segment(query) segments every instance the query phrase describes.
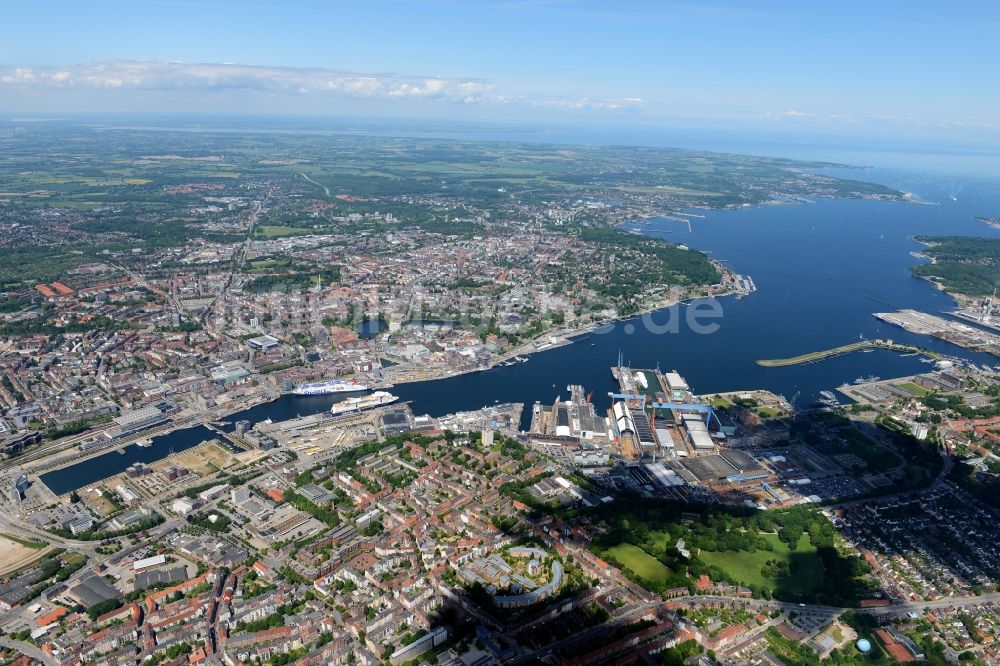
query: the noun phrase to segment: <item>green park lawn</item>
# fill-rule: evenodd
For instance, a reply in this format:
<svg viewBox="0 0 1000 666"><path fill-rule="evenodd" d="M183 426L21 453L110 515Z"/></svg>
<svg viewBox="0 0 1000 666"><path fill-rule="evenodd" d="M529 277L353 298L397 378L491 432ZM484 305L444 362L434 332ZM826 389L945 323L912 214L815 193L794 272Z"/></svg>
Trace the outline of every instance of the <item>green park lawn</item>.
<svg viewBox="0 0 1000 666"><path fill-rule="evenodd" d="M706 563L716 566L725 571L735 580L744 585L759 587L773 592L778 588L794 594L810 594L823 575L821 560L806 534L800 538L796 551L792 552L776 535L764 534L763 537L773 546L774 551L733 551L719 552L702 550L697 556ZM767 560L784 560L790 563L794 557L796 567L787 578L777 579L767 577L761 572Z"/></svg>
<svg viewBox="0 0 1000 666"><path fill-rule="evenodd" d="M652 583L659 584L665 583L670 574L670 570L663 564L635 545L626 543L622 543L608 549L607 553L623 566L630 570L637 576Z"/></svg>

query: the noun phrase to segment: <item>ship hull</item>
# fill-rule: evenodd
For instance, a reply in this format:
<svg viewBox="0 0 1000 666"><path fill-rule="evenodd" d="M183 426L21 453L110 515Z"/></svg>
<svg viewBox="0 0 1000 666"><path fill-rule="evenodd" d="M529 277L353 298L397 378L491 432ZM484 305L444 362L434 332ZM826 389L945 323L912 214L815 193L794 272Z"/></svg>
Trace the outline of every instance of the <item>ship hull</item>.
<svg viewBox="0 0 1000 666"><path fill-rule="evenodd" d="M305 396L326 395L345 393L351 393L367 391L369 387L365 385L347 382L327 382L316 384L308 384L297 386L291 391L292 394Z"/></svg>
<svg viewBox="0 0 1000 666"><path fill-rule="evenodd" d="M388 405L397 401L398 397L390 394L386 394L372 399L372 395L366 398L350 399L333 405L330 410L330 415L337 416L356 413Z"/></svg>

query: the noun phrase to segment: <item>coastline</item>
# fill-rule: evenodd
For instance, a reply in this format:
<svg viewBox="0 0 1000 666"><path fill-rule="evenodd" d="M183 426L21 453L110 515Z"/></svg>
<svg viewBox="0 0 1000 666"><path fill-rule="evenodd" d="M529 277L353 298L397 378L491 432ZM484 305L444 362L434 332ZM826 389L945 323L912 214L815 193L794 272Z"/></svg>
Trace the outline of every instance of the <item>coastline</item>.
<svg viewBox="0 0 1000 666"><path fill-rule="evenodd" d="M720 298L743 293L733 278L739 275L720 260L712 259L721 274L730 278L730 284L724 282L696 287L707 290L718 288L717 292L702 296L691 296L679 298L667 298L645 304L634 313L609 317L575 326L545 331L515 349L495 357L485 366L456 371L428 369L427 375L416 378L372 383L372 389L386 389L398 384L402 385L441 380L458 376L484 372L498 367L517 356L529 356L572 344L580 337L603 327L633 320L654 312L700 298ZM269 391L263 394L257 393L251 397L245 396L233 400L234 405L221 405L212 410L188 415L183 420L161 427L156 436L167 435L195 424L230 418L233 414L271 403L283 396L283 392ZM922 203L906 196L880 197L880 199L902 203ZM661 217L664 215L651 215L647 218L639 218L614 225L618 227L646 219ZM540 348L535 344L553 336L557 338L556 342ZM756 205L801 204L805 201L781 202L771 201ZM863 199L860 197L822 197L828 199ZM102 452L76 458L75 462L95 456ZM742 207L733 206L721 209L703 209L708 210L735 210ZM68 460L65 464L45 470L57 469L71 464ZM136 438L146 437L149 433L137 433Z"/></svg>
<svg viewBox="0 0 1000 666"><path fill-rule="evenodd" d="M432 370L428 370L429 375L418 379L405 380L374 386L378 388L388 388L397 384L409 384L434 381L491 370L519 356L530 356L573 344L580 337L603 327L625 322L662 310L702 298L719 298L736 296L743 292L737 288L730 288L723 291L705 296L694 296L678 299L668 299L646 304L636 312L625 315L620 315L590 322L578 326L548 330L515 348L494 359L487 365L480 367L454 371L446 371L437 373ZM548 338L557 340L539 348L536 343Z"/></svg>
<svg viewBox="0 0 1000 666"><path fill-rule="evenodd" d="M581 337L602 327L621 323L698 298L694 296L690 299L668 299L647 304L637 312L608 318L573 327L547 331L509 352L492 360L487 366L459 371L437 372L423 378L397 382L401 385L436 381L464 375L488 371L501 366L505 362L517 356L530 356L573 344ZM191 415L155 430L154 437L160 437L204 423L229 418L237 413L273 402L288 393L264 394L257 393L253 400L238 400L238 405L234 409L210 410L204 413ZM31 462L43 464L31 470L38 475L64 468L126 446L130 446L141 439L151 436L151 432L141 432L130 436L129 441L114 445L110 444L79 456L66 457L49 463L45 462L47 456ZM557 335L559 342L540 348L533 348L536 342ZM715 298L730 297L741 293L736 288L709 296ZM395 383L373 384L373 388L380 389L391 388Z"/></svg>

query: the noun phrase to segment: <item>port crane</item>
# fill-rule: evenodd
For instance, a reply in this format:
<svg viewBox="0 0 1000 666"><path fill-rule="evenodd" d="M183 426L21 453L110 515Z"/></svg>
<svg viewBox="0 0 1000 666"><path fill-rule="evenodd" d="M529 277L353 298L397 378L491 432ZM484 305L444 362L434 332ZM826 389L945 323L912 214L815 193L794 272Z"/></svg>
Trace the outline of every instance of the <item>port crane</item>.
<svg viewBox="0 0 1000 666"><path fill-rule="evenodd" d="M651 406L655 417L655 411L658 409L675 409L693 411L705 414L705 425L710 427L712 418L714 417L717 425L721 428L721 423L714 410L710 405L677 403L652 403Z"/></svg>
<svg viewBox="0 0 1000 666"><path fill-rule="evenodd" d="M637 400L642 402L644 407L648 396L644 394L633 394L613 393L609 393L610 397L616 400L623 400L628 401Z"/></svg>
<svg viewBox="0 0 1000 666"><path fill-rule="evenodd" d="M654 422L655 420L655 410L660 409L673 409L693 411L705 414L705 418L706 426L710 426L712 418L714 417L717 425L721 428L721 423L713 409L710 405L678 403L660 403L654 402L650 405L653 410ZM636 394L609 393L609 396L617 400L640 400L645 408L648 395Z"/></svg>

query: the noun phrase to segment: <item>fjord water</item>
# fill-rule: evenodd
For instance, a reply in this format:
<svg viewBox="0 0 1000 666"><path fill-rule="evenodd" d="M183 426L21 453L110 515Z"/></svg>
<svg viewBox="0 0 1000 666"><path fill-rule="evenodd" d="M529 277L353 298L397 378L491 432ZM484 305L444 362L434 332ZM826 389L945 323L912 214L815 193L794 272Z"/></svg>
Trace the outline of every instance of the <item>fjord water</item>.
<svg viewBox="0 0 1000 666"><path fill-rule="evenodd" d="M639 318L620 322L605 332L588 334L572 345L535 355L525 364L431 382L399 386L393 390L420 412L435 414L481 406L494 401L551 402L560 394L567 398L566 384L581 384L595 393L595 403L608 405L607 392L615 389L608 367L616 362L619 349L630 366L678 370L697 393L766 388L808 405L820 392L871 374L885 378L927 371L931 368L919 358L880 350L843 356L812 364L777 368L758 367L757 359L781 358L834 347L864 338L890 338L983 363L1000 363L990 355L970 352L933 338L911 334L876 320L871 313L910 307L937 314L953 309L952 299L909 271L921 246L910 237L921 234L950 234L1000 237L1000 232L972 219L992 200L987 194L994 186L967 185L968 202L945 195L938 205L846 200L822 200L812 204L771 206L704 213L704 219L694 218L691 232L684 224L669 220L647 221L637 230L706 251L738 272L752 276L759 290L745 299L721 298L722 313L716 333L700 335L682 322L678 333L651 333ZM667 313L653 314L653 323L666 324Z"/></svg>
<svg viewBox="0 0 1000 666"><path fill-rule="evenodd" d="M871 375L887 378L924 372L932 368L919 358L880 350L847 355L807 365L768 369L755 364L758 359L787 357L837 346L863 338L890 338L993 366L1000 361L990 355L971 352L938 340L882 324L871 314L907 307L938 314L954 308L950 298L928 282L911 276L910 267L920 260L911 255L922 247L911 238L924 233L1000 237L999 231L973 219L978 215L1000 216L1000 161L994 156L948 156L866 152L852 155L818 154L811 158L857 164L887 164L883 169L830 169L831 175L880 182L910 193L926 204L849 200L821 200L807 204L765 206L726 211L695 211L704 218L692 217L692 227L670 220L648 220L632 228L704 251L754 279L759 291L744 299L720 298L723 315L716 333L703 336L682 323L677 333L652 333L638 317L581 337L573 344L532 355L527 363L433 381L398 385L391 390L417 412L438 415L504 402L526 403L522 427L527 427L531 404L568 397L567 384L582 384L601 408L609 405L608 392L617 389L609 370L620 352L632 367L654 367L681 372L697 394L764 387L806 406L822 391ZM134 457L112 453L46 474L41 479L56 493L66 493L125 469ZM227 417L226 421L282 419L325 411L337 398L329 396L287 396ZM148 462L197 445L188 429L158 437L141 455ZM793 148L776 147L770 154L804 158ZM653 323L665 324L667 313L652 314Z"/></svg>

